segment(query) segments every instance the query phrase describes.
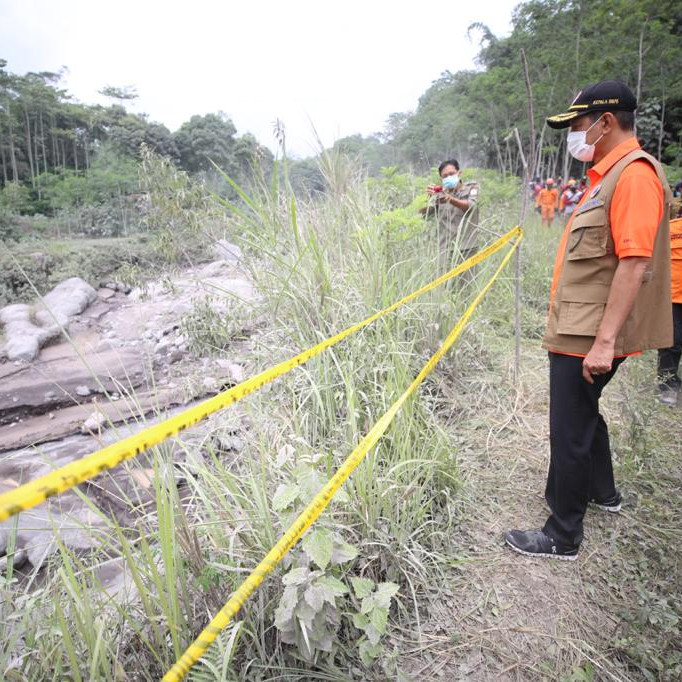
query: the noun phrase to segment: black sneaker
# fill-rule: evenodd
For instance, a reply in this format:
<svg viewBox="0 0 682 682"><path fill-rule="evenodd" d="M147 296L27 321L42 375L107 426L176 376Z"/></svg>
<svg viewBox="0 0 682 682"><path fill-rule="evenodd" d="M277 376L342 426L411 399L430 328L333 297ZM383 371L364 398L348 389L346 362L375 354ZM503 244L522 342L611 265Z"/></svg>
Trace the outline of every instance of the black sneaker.
<svg viewBox="0 0 682 682"><path fill-rule="evenodd" d="M528 556L551 558L563 560L576 560L578 553L578 547L570 547L557 543L551 538L545 534L543 530L512 530L505 533L505 542L515 551Z"/></svg>
<svg viewBox="0 0 682 682"><path fill-rule="evenodd" d="M613 513L616 513L620 511L622 506L622 495L617 489L613 497L603 501L598 501L593 499L589 501L589 504L598 508L599 509Z"/></svg>
<svg viewBox="0 0 682 682"><path fill-rule="evenodd" d="M659 388L658 399L660 403L669 407L676 407L678 400L679 388L663 385Z"/></svg>

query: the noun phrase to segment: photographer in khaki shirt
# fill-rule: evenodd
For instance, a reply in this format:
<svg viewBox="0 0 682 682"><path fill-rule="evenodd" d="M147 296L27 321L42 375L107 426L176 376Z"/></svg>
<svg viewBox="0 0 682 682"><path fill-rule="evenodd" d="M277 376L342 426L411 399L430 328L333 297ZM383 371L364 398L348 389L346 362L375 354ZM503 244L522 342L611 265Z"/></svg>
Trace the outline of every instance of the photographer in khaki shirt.
<svg viewBox="0 0 682 682"><path fill-rule="evenodd" d="M476 182L462 183L459 163L454 158L441 162L438 171L443 185L430 185L425 189L429 199L427 206L420 211L428 217L436 216L438 226L440 254L446 269L451 268L457 256L464 260L476 253L479 247L478 212L479 186ZM471 275L471 271L466 271L464 279Z"/></svg>
<svg viewBox="0 0 682 682"><path fill-rule="evenodd" d="M605 81L582 90L565 113L546 119L551 128L571 128L567 139L568 151L581 162L595 161L588 173L590 183L565 229L555 262L547 327L543 345L549 352L550 382L550 462L545 495L551 513L542 529L508 531L504 540L514 551L533 556L575 560L583 537L583 519L589 502L607 512L619 512L623 498L615 486L607 424L599 411L600 395L626 357L651 349L669 347L672 341L670 278L670 242L668 216L671 194L659 162L641 149L634 134L635 97L626 85L616 81Z"/></svg>

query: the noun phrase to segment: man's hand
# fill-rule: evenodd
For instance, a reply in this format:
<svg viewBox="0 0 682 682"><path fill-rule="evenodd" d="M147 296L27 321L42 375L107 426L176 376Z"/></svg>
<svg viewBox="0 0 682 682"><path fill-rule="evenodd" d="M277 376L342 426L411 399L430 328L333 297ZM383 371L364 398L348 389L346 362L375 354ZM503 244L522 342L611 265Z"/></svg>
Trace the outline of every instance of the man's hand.
<svg viewBox="0 0 682 682"><path fill-rule="evenodd" d="M583 362L583 378L590 384L594 384L594 380L592 375L600 375L608 373L611 370L614 357L614 345L596 339Z"/></svg>
<svg viewBox="0 0 682 682"><path fill-rule="evenodd" d="M441 186L435 185L428 185L426 189L426 191L427 195L431 196L442 191L442 188L438 189Z"/></svg>
<svg viewBox="0 0 682 682"><path fill-rule="evenodd" d="M593 384L592 375L606 374L611 370L616 340L624 323L631 311L642 283L643 277L650 259L646 257L625 257L620 260L613 278L603 316L593 344L583 363L583 376L588 383Z"/></svg>

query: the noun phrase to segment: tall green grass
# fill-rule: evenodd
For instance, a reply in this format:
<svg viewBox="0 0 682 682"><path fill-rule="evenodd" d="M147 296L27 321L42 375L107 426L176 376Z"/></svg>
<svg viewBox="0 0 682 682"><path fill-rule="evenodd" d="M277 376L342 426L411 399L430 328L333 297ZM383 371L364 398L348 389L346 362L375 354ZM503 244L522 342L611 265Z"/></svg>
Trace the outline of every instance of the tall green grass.
<svg viewBox="0 0 682 682"><path fill-rule="evenodd" d="M468 282L457 282L427 295L349 339L240 405L254 425L243 453L232 456L188 443L191 465L171 463L168 449L157 448L150 454L155 476L155 505L144 511L134 507L136 525L126 528L109 518L98 549L80 556L61 546L35 589L8 572L2 586L5 602L0 670L6 679L155 680L169 667L376 420L409 384L490 273L494 263L483 263ZM499 369L486 355L488 341L497 339L497 351L510 343L513 290L510 272L477 315L461 343L403 409L388 433L368 456L319 522L318 545L299 545L245 606L238 622L221 635L189 679L216 680L385 678L397 675L395 651L377 605L378 645L370 640L359 617L362 599L349 579L363 577L378 585L399 585L399 596L390 600L390 622L419 633L423 594L439 585L456 549L457 439L451 420L444 418L452 392L472 390L482 366ZM234 204L215 198L206 204L205 232L200 207L194 203L190 232L199 240L225 236L245 248L247 267L260 295L251 313L268 324L253 340L252 367L262 369L346 327L433 279L451 264L443 263L433 225L410 213L395 214L396 208L414 205L423 182L394 172L369 183L345 156L322 156L322 170L329 186L324 198L294 198L286 177L276 169L272 180L257 178L248 190L230 183L241 199ZM318 612L317 624L333 635L331 646L300 628L296 644L285 644L273 621L283 593L282 577L304 566L341 581L347 590ZM548 269L549 240L528 240L525 253L527 328L536 332ZM100 567L121 557L127 566L135 596L122 604L109 597L97 577ZM502 179L499 205L489 207L485 226L491 236L508 231L514 201ZM319 557L332 547L338 559L325 562ZM174 480L184 479L180 496ZM157 185L164 175L151 173Z"/></svg>

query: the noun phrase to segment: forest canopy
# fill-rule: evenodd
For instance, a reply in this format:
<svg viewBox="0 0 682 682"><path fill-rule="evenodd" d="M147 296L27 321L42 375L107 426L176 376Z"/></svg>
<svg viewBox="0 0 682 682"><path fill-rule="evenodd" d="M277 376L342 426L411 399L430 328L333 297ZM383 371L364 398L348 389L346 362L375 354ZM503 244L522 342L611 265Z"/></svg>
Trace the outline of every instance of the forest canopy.
<svg viewBox="0 0 682 682"><path fill-rule="evenodd" d="M370 136L354 135L336 141L332 149L360 158L371 175L386 166L408 166L422 173L452 155L466 164L522 175L525 149L529 175L566 175L582 171L567 153L564 134L547 128L544 116L562 110L581 86L603 79L621 79L631 87L638 99L637 134L645 148L673 169L682 166L682 4L674 0L529 0L518 5L513 14L511 35L500 38L479 22L468 27L469 38L479 43L477 70L444 71L420 98L415 111L390 113L382 131ZM112 193L125 194L135 191L137 165L142 144L190 174L211 176L214 161L232 177L247 178L256 162L268 171L272 166L273 154L248 133L240 136L228 115L222 112L191 116L176 132L142 114L128 112L125 105L138 96L134 89L104 86L100 92L111 101L107 106L78 103L62 88L60 73L46 72L17 75L0 58L0 207L15 212L53 214L70 206L105 201ZM313 159L290 164L295 186L321 191L325 185Z"/></svg>
<svg viewBox="0 0 682 682"><path fill-rule="evenodd" d="M382 133L366 138L356 136L337 141L337 147L361 152L371 169L387 164L409 164L424 171L443 159L453 156L468 164L521 175L523 168L513 130L518 129L523 149L535 148L535 158L530 160L531 175L569 175L571 160L566 149L564 133L547 128L544 117L563 110L582 86L602 80L613 79L625 81L638 97L637 134L645 149L669 165L680 167L682 159L682 4L675 0L532 0L519 4L513 13L511 34L503 39L494 35L486 25L474 24L467 29L470 39L478 41L480 47L477 60L480 70L445 71L421 97L415 111L391 113ZM522 62L522 51L526 58L533 105L533 137L531 141L527 91Z"/></svg>

